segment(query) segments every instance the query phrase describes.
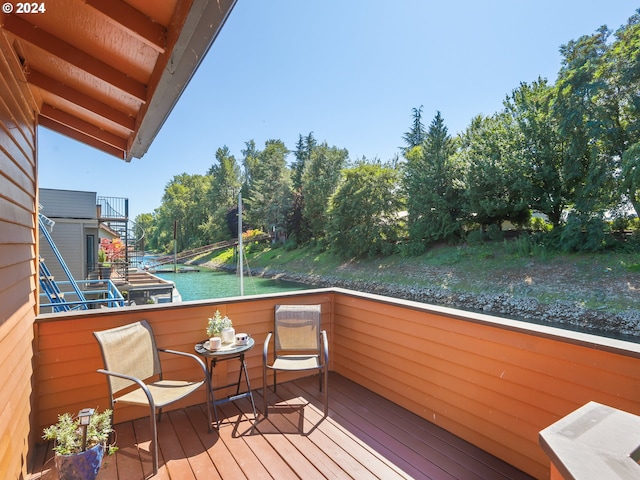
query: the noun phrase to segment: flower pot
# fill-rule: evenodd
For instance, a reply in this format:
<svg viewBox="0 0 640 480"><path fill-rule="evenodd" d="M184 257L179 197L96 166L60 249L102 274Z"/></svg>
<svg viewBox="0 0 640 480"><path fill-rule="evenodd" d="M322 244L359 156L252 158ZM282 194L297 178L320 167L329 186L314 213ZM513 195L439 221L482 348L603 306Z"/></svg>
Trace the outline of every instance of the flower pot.
<svg viewBox="0 0 640 480"><path fill-rule="evenodd" d="M111 269L110 267L106 268L107 267L103 267L101 268L100 269L100 275L101 279L105 280L110 279L111 273Z"/></svg>
<svg viewBox="0 0 640 480"><path fill-rule="evenodd" d="M101 467L105 449L105 445L99 444L90 448L83 452L67 455L55 454L55 461L59 479L64 480L95 480Z"/></svg>

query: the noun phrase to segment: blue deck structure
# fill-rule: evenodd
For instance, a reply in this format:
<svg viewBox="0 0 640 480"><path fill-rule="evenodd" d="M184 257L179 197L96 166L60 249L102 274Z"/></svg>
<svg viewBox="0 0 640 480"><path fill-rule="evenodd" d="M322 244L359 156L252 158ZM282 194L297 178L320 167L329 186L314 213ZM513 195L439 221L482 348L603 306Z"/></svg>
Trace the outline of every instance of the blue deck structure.
<svg viewBox="0 0 640 480"><path fill-rule="evenodd" d="M103 305L108 307L125 306L125 301L122 295L110 279L104 280L75 280L49 232L46 226L53 227L54 222L39 213L39 225L40 231L47 241L66 276L67 280L57 281L51 274L43 258L39 259L39 278L41 289L41 295L48 297L48 303L41 303L41 307L51 307L53 312L61 312L73 310L87 310L90 305ZM85 293L90 293L92 298L88 299ZM80 287L85 287L84 292Z"/></svg>

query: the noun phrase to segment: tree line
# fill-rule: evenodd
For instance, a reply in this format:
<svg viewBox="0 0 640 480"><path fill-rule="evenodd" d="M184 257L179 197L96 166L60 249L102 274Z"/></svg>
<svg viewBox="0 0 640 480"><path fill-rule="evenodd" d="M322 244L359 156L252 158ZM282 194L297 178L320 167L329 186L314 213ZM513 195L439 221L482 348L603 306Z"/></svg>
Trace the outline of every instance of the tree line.
<svg viewBox="0 0 640 480"><path fill-rule="evenodd" d="M237 193L243 192L245 225L284 238L287 248L313 243L348 257L394 253L419 254L437 242L455 243L500 237L505 221L528 233L525 243L568 251L595 251L635 244L626 236L613 234L635 226L640 208L640 8L614 33L605 26L560 47L562 60L555 84L543 78L517 86L504 100L502 109L490 116L474 116L466 130L452 137L439 110L427 128L423 123L423 106L412 109L410 129L402 137L404 144L395 158L385 161L364 158L351 160L346 149L318 142L311 133L301 136L291 152L280 139L268 140L260 150L253 140L246 142L240 161L224 146L215 151L215 161L205 175L176 175L166 186L160 207L151 214L140 215L135 221L147 231L147 249L172 250L174 222L178 229L176 240L179 250L208 244L235 236Z"/></svg>

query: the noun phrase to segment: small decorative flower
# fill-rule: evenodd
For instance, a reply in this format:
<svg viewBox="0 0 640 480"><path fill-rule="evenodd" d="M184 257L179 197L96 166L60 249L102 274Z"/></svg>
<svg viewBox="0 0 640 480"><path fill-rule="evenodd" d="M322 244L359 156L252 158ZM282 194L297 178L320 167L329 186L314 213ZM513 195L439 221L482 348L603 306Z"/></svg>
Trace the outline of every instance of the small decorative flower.
<svg viewBox="0 0 640 480"><path fill-rule="evenodd" d="M226 328L232 327L232 321L226 316L222 317L221 313L217 309L213 317L208 319L207 334L210 337L216 336L220 336L220 333Z"/></svg>

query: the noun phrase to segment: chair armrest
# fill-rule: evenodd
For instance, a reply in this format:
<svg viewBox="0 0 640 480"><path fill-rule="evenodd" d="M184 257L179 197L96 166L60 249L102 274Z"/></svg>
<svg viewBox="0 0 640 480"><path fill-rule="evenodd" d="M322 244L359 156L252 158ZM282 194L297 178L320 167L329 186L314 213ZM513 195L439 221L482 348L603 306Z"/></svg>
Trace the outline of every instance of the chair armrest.
<svg viewBox="0 0 640 480"><path fill-rule="evenodd" d="M197 362L203 370L204 376L207 381L207 385L209 382L209 376L207 368L203 361L199 357L194 354L189 353L185 352L166 349L156 348L160 352L171 354L178 355L191 358Z"/></svg>
<svg viewBox="0 0 640 480"><path fill-rule="evenodd" d="M116 372L109 371L102 369L98 369L97 372L107 375L114 376L128 380L129 380L137 384L144 392L148 400L151 407L155 410L155 403L151 394L146 384L141 380L136 377Z"/></svg>
<svg viewBox="0 0 640 480"><path fill-rule="evenodd" d="M263 365L267 365L268 355L268 348L270 340L272 336L272 332L269 332L265 340L263 347Z"/></svg>
<svg viewBox="0 0 640 480"><path fill-rule="evenodd" d="M328 368L329 357L328 348L328 342L327 337L326 330L322 330L321 333L323 344L324 363L327 367Z"/></svg>

